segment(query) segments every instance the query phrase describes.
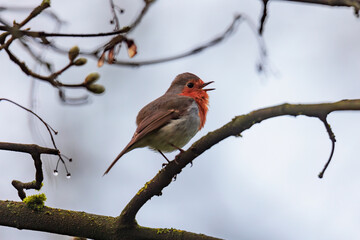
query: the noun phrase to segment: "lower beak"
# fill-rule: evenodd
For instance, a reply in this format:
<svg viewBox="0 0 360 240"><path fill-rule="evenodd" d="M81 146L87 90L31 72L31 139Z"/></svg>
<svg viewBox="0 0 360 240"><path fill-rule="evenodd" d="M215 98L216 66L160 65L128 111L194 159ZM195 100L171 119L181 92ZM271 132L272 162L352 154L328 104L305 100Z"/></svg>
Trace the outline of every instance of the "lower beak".
<svg viewBox="0 0 360 240"><path fill-rule="evenodd" d="M211 91L216 89L214 88L212 88L204 89L204 87L214 82L215 81L209 81L211 82L204 83L202 86L202 90L207 91Z"/></svg>

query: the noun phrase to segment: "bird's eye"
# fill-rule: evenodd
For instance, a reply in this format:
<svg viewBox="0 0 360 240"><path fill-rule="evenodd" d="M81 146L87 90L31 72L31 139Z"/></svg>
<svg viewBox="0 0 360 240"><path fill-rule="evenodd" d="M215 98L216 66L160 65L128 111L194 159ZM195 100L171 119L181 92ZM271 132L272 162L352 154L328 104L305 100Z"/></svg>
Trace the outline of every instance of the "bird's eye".
<svg viewBox="0 0 360 240"><path fill-rule="evenodd" d="M190 83L187 83L187 87L189 88L193 88L194 84L192 82L188 82Z"/></svg>

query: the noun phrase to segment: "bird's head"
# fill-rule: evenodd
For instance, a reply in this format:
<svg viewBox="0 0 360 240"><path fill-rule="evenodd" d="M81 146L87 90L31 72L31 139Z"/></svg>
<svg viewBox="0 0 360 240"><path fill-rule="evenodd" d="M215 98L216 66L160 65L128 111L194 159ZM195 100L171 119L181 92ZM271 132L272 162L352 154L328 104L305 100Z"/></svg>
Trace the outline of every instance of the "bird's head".
<svg viewBox="0 0 360 240"><path fill-rule="evenodd" d="M177 76L174 80L169 88L166 93L177 94L192 97L198 99L204 99L208 100L208 96L207 91L210 91L215 89L213 88L204 88L211 83L213 83L213 81L204 83L199 77L191 73L182 73Z"/></svg>

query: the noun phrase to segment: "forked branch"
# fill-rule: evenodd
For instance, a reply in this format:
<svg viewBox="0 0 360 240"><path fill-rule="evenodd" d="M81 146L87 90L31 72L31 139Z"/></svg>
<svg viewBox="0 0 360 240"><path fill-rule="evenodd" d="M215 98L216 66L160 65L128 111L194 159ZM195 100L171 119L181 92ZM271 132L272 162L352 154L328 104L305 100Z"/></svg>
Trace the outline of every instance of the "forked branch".
<svg viewBox="0 0 360 240"><path fill-rule="evenodd" d="M42 164L41 157L40 159L41 154L48 154L55 155L59 156L60 154L59 150L42 147L34 144L24 144L16 143L0 142L0 150L5 150L19 152L27 153L31 155L34 161L36 171L35 176L35 181L24 183L20 181L16 180L12 180L12 185L17 189L19 197L23 200L26 196L24 189L34 189L39 190L42 186L43 177Z"/></svg>
<svg viewBox="0 0 360 240"><path fill-rule="evenodd" d="M47 123L38 115L31 110L11 100L4 98L0 98L0 102L3 101L8 102L32 114L43 123L49 133L54 149L42 147L34 144L24 144L16 143L0 142L0 150L5 150L19 152L27 153L31 155L34 161L36 171L35 176L35 181L24 183L17 180L12 180L12 185L17 189L19 197L23 200L26 196L24 189L35 189L39 190L41 188L43 179L42 165L41 158L41 154L49 154L58 156L60 161L64 164L65 168L66 168L65 162L62 157L57 147L52 133L57 134L57 132ZM66 169L68 177L70 174Z"/></svg>

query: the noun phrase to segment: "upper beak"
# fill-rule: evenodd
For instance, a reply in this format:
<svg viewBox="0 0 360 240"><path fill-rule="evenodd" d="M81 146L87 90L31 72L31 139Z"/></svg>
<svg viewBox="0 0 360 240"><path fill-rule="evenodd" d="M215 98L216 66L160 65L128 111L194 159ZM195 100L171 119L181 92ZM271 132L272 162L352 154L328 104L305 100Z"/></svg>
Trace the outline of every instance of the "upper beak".
<svg viewBox="0 0 360 240"><path fill-rule="evenodd" d="M204 89L204 87L214 82L215 81L209 81L211 82L204 83L201 88L203 89L201 90L207 91L211 91L216 89L214 88L212 88Z"/></svg>

